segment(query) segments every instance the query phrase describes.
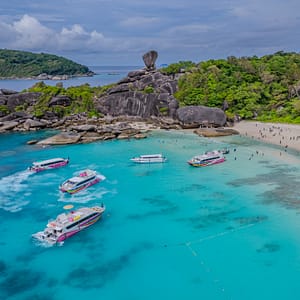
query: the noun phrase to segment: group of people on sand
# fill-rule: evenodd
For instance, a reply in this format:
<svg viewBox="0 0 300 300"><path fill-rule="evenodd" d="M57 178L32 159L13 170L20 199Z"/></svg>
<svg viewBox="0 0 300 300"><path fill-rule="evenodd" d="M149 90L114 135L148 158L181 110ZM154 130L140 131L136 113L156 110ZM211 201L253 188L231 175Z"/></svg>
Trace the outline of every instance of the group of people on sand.
<svg viewBox="0 0 300 300"><path fill-rule="evenodd" d="M276 124L271 123L251 122L241 122L234 126L239 131L241 135L243 135L269 143L276 144L274 145L282 146L285 153L289 147L290 148L300 151L300 125Z"/></svg>

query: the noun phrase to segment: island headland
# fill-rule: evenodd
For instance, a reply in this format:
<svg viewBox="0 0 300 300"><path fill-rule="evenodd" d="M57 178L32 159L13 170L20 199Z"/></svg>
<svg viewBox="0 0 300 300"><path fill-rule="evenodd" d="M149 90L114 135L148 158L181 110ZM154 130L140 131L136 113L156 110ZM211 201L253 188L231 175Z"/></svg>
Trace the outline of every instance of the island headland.
<svg viewBox="0 0 300 300"><path fill-rule="evenodd" d="M145 68L129 72L127 76L115 84L94 93L90 102L86 99L77 99L73 96L60 94L47 97L43 92L39 92L39 88L45 86L43 82L37 84L33 91L17 92L5 89L0 89L0 132L19 131L28 131L44 129L52 129L61 130L61 133L38 143L43 144L58 144L83 143L100 140L132 138L145 138L147 130L158 129L197 129L196 133L200 135L216 136L239 133L234 130L223 128L228 125L225 112L220 108L215 108L198 105L180 107L174 95L178 88L178 80L182 74L172 75L165 75L155 68L155 64L158 54L153 50L144 54L142 58L145 64ZM70 110L76 106L80 106L86 101L86 111L65 115L60 112ZM88 106L93 107L93 116L88 110ZM59 84L56 89L63 88ZM206 128L202 132L201 128Z"/></svg>
<svg viewBox="0 0 300 300"><path fill-rule="evenodd" d="M265 68L271 60L274 71L252 67L248 62L257 63L257 59L250 60L229 58L225 61L217 61L202 64L201 68L181 68L167 72L156 68L157 51L152 50L141 56L146 67L131 71L117 83L102 87L92 88L88 85L64 89L62 82L53 87L46 86L42 80L27 91L19 92L0 88L0 133L16 131L31 131L43 129L59 129L61 133L43 141L31 141L31 143L46 144L59 144L82 143L113 139L146 138L148 130L159 129L191 129L200 136L212 137L236 134L242 134L287 148L293 148L300 151L298 125L289 126L288 143L282 131L276 132L277 128L283 129L274 122L269 125L261 126L258 118L253 131L253 123L239 122L245 118L255 120L258 115L269 118L276 115L284 120L298 115L299 105L300 85L297 85L297 69L293 74L277 75L278 67L274 62L283 59L292 61L299 57L297 53L288 54L280 53L263 58ZM228 108L234 104L238 113L234 114ZM241 81L244 76L249 82L258 81L247 85ZM230 72L234 75L223 78L222 72ZM229 89L226 97L222 97L225 89ZM188 99L180 103L178 99ZM209 105L197 105L205 102ZM290 86L286 85L290 79ZM218 81L220 86L215 86Z"/></svg>
<svg viewBox="0 0 300 300"><path fill-rule="evenodd" d="M60 56L44 53L34 53L26 51L0 49L0 79L25 79L48 80L66 80L73 77L81 77L92 76L95 74L88 67L77 63L73 61Z"/></svg>

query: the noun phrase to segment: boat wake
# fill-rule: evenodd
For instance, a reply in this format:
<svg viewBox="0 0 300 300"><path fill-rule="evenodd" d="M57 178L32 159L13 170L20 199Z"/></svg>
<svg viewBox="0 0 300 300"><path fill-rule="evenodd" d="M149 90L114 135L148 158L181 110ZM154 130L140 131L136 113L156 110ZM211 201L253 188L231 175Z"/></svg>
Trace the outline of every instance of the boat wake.
<svg viewBox="0 0 300 300"><path fill-rule="evenodd" d="M65 202L69 203L70 202L75 203L79 203L81 204L90 202L90 201L102 199L102 198L105 194L109 193L109 191L105 189L101 189L103 190L96 190L98 191L94 193L90 193L90 190L84 190L76 194L71 194L73 195L60 193L60 196L58 200L60 202Z"/></svg>
<svg viewBox="0 0 300 300"><path fill-rule="evenodd" d="M30 202L27 200L30 193L25 192L17 198L15 196L16 193L20 193L22 190L26 191L28 186L27 180L32 174L32 172L25 170L27 171L21 171L8 176L6 176L0 179L0 208L4 209L4 210L12 212L17 212L21 210L25 206Z"/></svg>

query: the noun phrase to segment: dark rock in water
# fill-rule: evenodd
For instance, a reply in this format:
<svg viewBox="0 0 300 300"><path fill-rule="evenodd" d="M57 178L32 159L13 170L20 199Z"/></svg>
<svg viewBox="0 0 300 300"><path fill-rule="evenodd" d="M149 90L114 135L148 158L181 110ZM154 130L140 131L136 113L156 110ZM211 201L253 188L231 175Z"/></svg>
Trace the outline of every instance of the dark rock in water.
<svg viewBox="0 0 300 300"><path fill-rule="evenodd" d="M271 253L275 252L280 251L280 245L272 243L266 243L268 244L264 244L260 249L257 249L257 252L262 253Z"/></svg>
<svg viewBox="0 0 300 300"><path fill-rule="evenodd" d="M9 274L9 276L4 280L0 283L0 289L6 297L2 299L13 299L15 295L23 293L26 291L30 291L32 289L42 280L43 274L39 272L35 272L28 269L21 270L15 271Z"/></svg>
<svg viewBox="0 0 300 300"><path fill-rule="evenodd" d="M37 140L31 140L27 142L27 145L33 145L37 143L39 141Z"/></svg>
<svg viewBox="0 0 300 300"><path fill-rule="evenodd" d="M0 263L0 276L4 274L7 270L7 266L4 261L1 260Z"/></svg>
<svg viewBox="0 0 300 300"><path fill-rule="evenodd" d="M202 106L188 106L186 107L182 107L177 110L177 115L178 119L182 124L183 126L186 125L194 126L194 128L201 126L213 126L215 127L224 126L226 122L226 115L221 109L217 108L213 108Z"/></svg>
<svg viewBox="0 0 300 300"><path fill-rule="evenodd" d="M146 68L150 70L155 69L155 63L158 56L158 53L156 51L152 50L148 52L143 55L143 60L146 66Z"/></svg>

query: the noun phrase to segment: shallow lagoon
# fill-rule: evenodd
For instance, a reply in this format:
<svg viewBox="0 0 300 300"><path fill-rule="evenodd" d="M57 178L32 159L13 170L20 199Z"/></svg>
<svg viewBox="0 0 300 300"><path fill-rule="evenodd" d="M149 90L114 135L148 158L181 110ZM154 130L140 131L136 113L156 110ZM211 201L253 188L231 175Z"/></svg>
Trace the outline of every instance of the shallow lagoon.
<svg viewBox="0 0 300 300"><path fill-rule="evenodd" d="M280 157L278 148L236 136L214 139L200 138L189 132L163 131L153 133L145 140L111 141L82 145L51 147L28 146L25 141L48 136L50 132L0 135L0 212L1 220L0 235L0 299L79 299L86 297L109 299L228 299L238 300L269 299L298 299L300 295L298 280L300 273L300 224L299 211L300 205L299 165L300 159L298 153L283 152ZM99 222L69 239L61 246L45 248L31 240L31 234L44 228L47 220L61 213L65 204L70 203L77 207L86 205L90 206L104 202L107 210ZM102 173L107 179L75 195L62 195L57 186L65 179L88 167ZM224 148L229 147L231 151L225 163L205 168L192 168L186 162L190 157L208 150ZM70 164L64 168L32 174L25 170L33 161L62 156L70 158ZM150 153L163 153L169 159L165 164L145 165L132 164L129 160L133 156Z"/></svg>

